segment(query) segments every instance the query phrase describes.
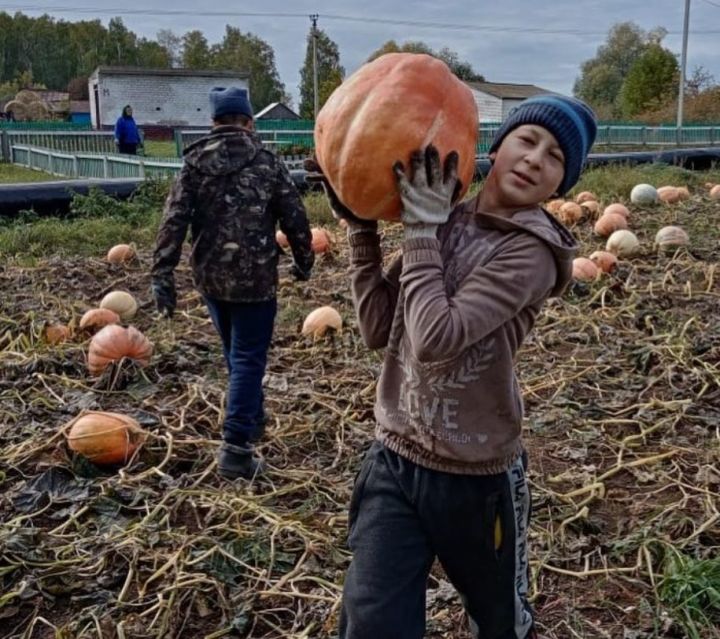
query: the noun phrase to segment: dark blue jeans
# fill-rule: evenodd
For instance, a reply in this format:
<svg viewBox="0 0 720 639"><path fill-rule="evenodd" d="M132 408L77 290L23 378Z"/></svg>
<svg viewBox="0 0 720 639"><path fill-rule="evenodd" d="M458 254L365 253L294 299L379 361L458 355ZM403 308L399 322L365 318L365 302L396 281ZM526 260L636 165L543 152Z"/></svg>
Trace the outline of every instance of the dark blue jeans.
<svg viewBox="0 0 720 639"><path fill-rule="evenodd" d="M223 350L229 374L229 384L226 401L223 437L227 443L242 446L259 438L263 432L265 417L263 403L262 383L267 361L267 354L271 341L277 307L276 299L261 302L237 303L205 298L211 319L222 339Z"/></svg>

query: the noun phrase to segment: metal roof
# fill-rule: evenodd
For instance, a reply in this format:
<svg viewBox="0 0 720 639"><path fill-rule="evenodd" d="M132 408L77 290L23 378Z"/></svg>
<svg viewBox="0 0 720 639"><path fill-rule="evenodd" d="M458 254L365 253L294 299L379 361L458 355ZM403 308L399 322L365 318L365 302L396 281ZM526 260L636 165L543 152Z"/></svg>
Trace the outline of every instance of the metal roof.
<svg viewBox="0 0 720 639"><path fill-rule="evenodd" d="M136 75L192 77L211 77L240 79L248 79L249 73L245 71L218 70L167 68L149 68L125 66L99 66L93 71L92 76L103 75Z"/></svg>
<svg viewBox="0 0 720 639"><path fill-rule="evenodd" d="M489 82L467 82L466 84L474 90L480 91L501 99L525 99L536 95L543 94L554 93L555 92L530 84L495 83Z"/></svg>

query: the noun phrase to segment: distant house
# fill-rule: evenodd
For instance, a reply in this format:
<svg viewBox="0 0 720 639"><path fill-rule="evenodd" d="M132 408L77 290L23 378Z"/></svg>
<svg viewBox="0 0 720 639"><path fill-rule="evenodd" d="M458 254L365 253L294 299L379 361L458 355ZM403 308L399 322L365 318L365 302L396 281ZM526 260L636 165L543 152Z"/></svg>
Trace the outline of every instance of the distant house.
<svg viewBox="0 0 720 639"><path fill-rule="evenodd" d="M233 85L249 89L248 73L234 71L181 69L157 69L134 67L115 67L99 66L89 78L90 111L93 128L108 128L113 126L126 104L133 106L133 116L139 126L205 128L211 124L208 95L213 87Z"/></svg>
<svg viewBox="0 0 720 639"><path fill-rule="evenodd" d="M536 95L554 93L549 90L529 84L494 83L490 82L466 82L472 91L477 105L480 123L489 122L499 122L505 120L511 109L520 104L526 99Z"/></svg>
<svg viewBox="0 0 720 639"><path fill-rule="evenodd" d="M273 102L267 106L255 115L255 120L297 120L301 119L299 115L283 103L277 102Z"/></svg>

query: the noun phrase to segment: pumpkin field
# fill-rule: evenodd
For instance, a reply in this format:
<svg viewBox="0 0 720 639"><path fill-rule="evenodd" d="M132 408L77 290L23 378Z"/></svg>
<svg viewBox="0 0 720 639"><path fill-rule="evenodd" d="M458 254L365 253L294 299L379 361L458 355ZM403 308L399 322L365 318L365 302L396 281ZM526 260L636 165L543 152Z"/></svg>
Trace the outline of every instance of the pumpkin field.
<svg viewBox="0 0 720 639"><path fill-rule="evenodd" d="M265 381L266 406L270 420L260 450L270 469L255 481L225 482L216 472L226 377L220 344L201 299L193 289L186 258L176 272L179 303L173 320L155 314L149 283L152 243L160 209L133 209L126 217L109 215L109 202L96 195L78 202L75 216L62 220L24 219L0 227L0 636L21 639L161 639L243 637L258 639L324 639L334 636L344 575L350 558L346 545L347 512L354 476L373 437L373 401L383 352L369 351L359 337L349 287L347 241L318 195L305 198L313 226L324 225L332 235L329 250L319 253L311 280L298 283L289 276L290 257L282 258L278 318ZM518 371L526 409L524 433L533 498L530 593L541 632L549 639L720 639L720 195L713 197L720 171L691 172L671 167L612 167L587 171L568 199L589 191L578 208L552 204L582 244L574 281L561 299L550 300L518 357ZM69 431L92 411L115 412L142 430L127 463L91 463ZM468 639L461 603L438 565L427 583L428 638ZM98 325L82 317L115 290L125 292L114 330L91 337ZM301 333L305 315L323 305L338 310L344 326L316 335ZM631 202L631 189L639 183L688 188L672 201ZM400 248L401 226L381 225L386 258ZM599 224L602 212L610 204L623 204L627 211ZM132 249L109 262L106 251L122 242Z"/></svg>

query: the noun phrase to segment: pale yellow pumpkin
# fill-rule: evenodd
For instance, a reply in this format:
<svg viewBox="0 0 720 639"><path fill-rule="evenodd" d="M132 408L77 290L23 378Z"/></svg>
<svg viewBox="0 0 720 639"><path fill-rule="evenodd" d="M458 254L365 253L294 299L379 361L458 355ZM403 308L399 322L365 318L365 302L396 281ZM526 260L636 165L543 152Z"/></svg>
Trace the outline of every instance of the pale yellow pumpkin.
<svg viewBox="0 0 720 639"><path fill-rule="evenodd" d="M126 321L132 318L136 314L137 308L137 303L134 298L130 293L123 291L110 291L103 299L100 304L100 308L104 308L109 309L117 313L122 320Z"/></svg>
<svg viewBox="0 0 720 639"><path fill-rule="evenodd" d="M339 332L342 328L342 319L339 313L335 309L330 306L324 306L316 309L307 315L302 328L302 335L307 336L320 337L324 335L328 329L333 329Z"/></svg>

